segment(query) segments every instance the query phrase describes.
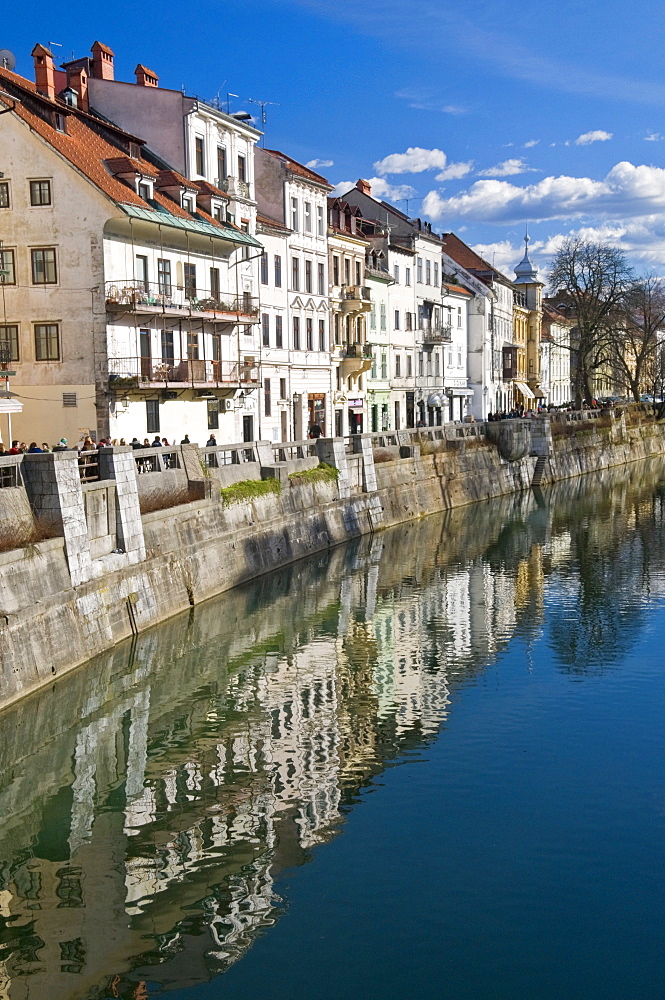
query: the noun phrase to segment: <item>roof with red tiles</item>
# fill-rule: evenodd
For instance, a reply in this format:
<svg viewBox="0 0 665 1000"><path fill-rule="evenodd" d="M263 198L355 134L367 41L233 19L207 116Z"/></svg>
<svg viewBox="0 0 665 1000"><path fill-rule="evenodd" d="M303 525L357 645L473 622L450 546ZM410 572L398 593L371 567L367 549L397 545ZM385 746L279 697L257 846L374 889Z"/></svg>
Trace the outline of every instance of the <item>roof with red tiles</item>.
<svg viewBox="0 0 665 1000"><path fill-rule="evenodd" d="M141 141L112 123L108 123L90 114L39 94L32 82L0 66L0 81L4 81L6 94L14 94L16 101L13 112L37 135L46 142L112 201L144 208L154 208L156 204L178 218L189 219L194 218L180 204L156 189L152 201L149 205L136 191L114 175L113 168L108 166L119 160L128 164L137 164L141 172L155 176L171 174L176 184L195 191L197 186L175 171L160 171L146 160L128 156L119 144L124 140L123 145ZM37 108L57 112L65 117L67 132L61 132L37 113ZM0 104L11 106L6 96L0 99ZM219 222L206 216L206 220L218 226ZM111 138L119 140L117 146Z"/></svg>
<svg viewBox="0 0 665 1000"><path fill-rule="evenodd" d="M139 63L136 67L134 72L142 71L144 73L159 80L158 74L153 71L144 65Z"/></svg>
<svg viewBox="0 0 665 1000"><path fill-rule="evenodd" d="M311 180L328 187L332 190L332 186L326 178L278 150L267 149L264 151L283 161L289 170L293 173Z"/></svg>
<svg viewBox="0 0 665 1000"><path fill-rule="evenodd" d="M448 291L452 293L465 295L471 297L472 293L468 290L459 285L451 284L445 284L444 286Z"/></svg>
<svg viewBox="0 0 665 1000"><path fill-rule="evenodd" d="M198 180L193 182L202 194L210 195L214 197L230 200L230 197L228 193L223 191L208 181L204 180Z"/></svg>
<svg viewBox="0 0 665 1000"><path fill-rule="evenodd" d="M282 222L265 215L257 213L256 219L259 224L268 226L272 228L278 228L285 232L292 232L292 230Z"/></svg>
<svg viewBox="0 0 665 1000"><path fill-rule="evenodd" d="M126 173L136 173L144 175L157 176L160 172L154 165L144 160L139 160L129 156L119 156L106 159L104 162L111 173L115 175Z"/></svg>
<svg viewBox="0 0 665 1000"><path fill-rule="evenodd" d="M194 182L189 180L174 169L159 170L156 183L158 188L173 187L185 188L186 190L197 191L197 186Z"/></svg>
<svg viewBox="0 0 665 1000"><path fill-rule="evenodd" d="M510 284L510 280L462 241L453 233L444 233L442 237L444 245L444 252L466 269L486 283L490 280L497 279Z"/></svg>

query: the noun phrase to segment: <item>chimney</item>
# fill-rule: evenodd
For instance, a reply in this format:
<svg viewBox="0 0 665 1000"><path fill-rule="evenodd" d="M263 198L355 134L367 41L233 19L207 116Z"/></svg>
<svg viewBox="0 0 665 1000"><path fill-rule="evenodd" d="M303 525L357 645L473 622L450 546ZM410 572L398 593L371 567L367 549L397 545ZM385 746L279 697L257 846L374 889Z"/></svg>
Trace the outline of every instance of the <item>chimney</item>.
<svg viewBox="0 0 665 1000"><path fill-rule="evenodd" d="M76 91L78 96L78 107L83 110L87 111L89 107L88 98L88 75L85 66L66 67L68 89L69 88Z"/></svg>
<svg viewBox="0 0 665 1000"><path fill-rule="evenodd" d="M52 53L41 44L36 44L31 53L34 59L36 88L39 93L51 99L55 99L55 70Z"/></svg>
<svg viewBox="0 0 665 1000"><path fill-rule="evenodd" d="M368 181L362 179L358 179L355 186L362 193L368 196L371 196L371 186Z"/></svg>
<svg viewBox="0 0 665 1000"><path fill-rule="evenodd" d="M140 86L151 87L158 87L158 76L152 71L141 64L138 64L135 70L136 80L136 84Z"/></svg>
<svg viewBox="0 0 665 1000"><path fill-rule="evenodd" d="M92 76L96 79L114 81L114 53L108 46L104 45L98 41L95 41L91 48L93 60Z"/></svg>

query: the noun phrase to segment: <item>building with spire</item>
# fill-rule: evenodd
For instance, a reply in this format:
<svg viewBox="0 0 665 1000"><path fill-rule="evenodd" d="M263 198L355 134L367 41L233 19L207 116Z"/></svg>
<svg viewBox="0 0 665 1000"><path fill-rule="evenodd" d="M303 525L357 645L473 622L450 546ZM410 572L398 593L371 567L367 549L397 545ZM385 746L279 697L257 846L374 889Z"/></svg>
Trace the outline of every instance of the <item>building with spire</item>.
<svg viewBox="0 0 665 1000"><path fill-rule="evenodd" d="M513 316L514 356L515 368L513 405L530 409L537 401L545 398L541 383L541 362L542 294L543 283L538 279L538 269L531 261L528 254L528 244L531 238L525 233L524 241L525 245L524 256L515 269Z"/></svg>

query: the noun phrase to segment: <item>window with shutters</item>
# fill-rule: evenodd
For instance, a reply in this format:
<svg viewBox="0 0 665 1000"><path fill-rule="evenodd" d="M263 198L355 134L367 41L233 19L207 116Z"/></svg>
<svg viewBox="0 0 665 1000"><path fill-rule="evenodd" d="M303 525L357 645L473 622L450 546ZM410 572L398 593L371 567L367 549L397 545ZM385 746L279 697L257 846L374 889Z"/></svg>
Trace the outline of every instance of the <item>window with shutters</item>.
<svg viewBox="0 0 665 1000"><path fill-rule="evenodd" d="M37 324L34 326L35 346L35 357L37 361L56 361L60 360L59 338L59 324Z"/></svg>

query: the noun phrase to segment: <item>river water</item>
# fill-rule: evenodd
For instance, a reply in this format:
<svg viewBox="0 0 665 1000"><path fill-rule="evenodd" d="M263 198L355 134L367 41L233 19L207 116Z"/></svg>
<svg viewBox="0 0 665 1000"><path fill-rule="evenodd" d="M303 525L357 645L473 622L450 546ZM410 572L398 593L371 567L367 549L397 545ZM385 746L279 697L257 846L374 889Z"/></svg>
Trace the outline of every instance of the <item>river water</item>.
<svg viewBox="0 0 665 1000"><path fill-rule="evenodd" d="M560 485L550 493L510 497L402 526L303 562L222 596L124 645L0 716L0 999L41 1000L171 997L175 1000L310 1000L436 998L447 1000L660 1000L665 994L665 726L665 466L637 466Z"/></svg>

